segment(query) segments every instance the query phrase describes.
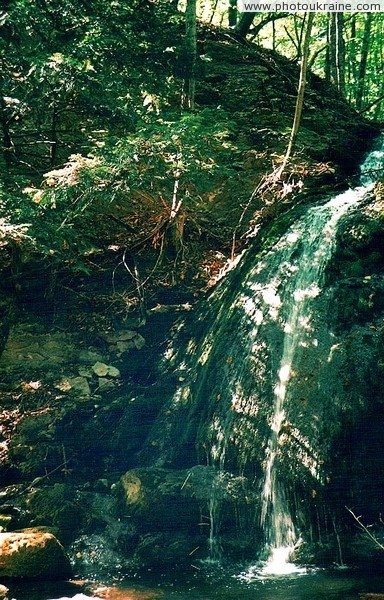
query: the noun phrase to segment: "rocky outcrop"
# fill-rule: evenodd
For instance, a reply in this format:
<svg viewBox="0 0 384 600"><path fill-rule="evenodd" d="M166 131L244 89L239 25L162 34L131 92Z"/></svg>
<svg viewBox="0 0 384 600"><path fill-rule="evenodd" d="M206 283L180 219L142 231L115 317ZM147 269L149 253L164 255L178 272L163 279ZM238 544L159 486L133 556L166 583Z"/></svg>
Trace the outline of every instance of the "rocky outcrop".
<svg viewBox="0 0 384 600"><path fill-rule="evenodd" d="M2 585L0 585L0 598L4 599L6 600L9 590L6 586Z"/></svg>
<svg viewBox="0 0 384 600"><path fill-rule="evenodd" d="M36 531L37 532L19 533L0 533L0 576L11 578L33 578L56 579L65 579L69 577L71 573L70 563L61 544L53 535L49 533Z"/></svg>
<svg viewBox="0 0 384 600"><path fill-rule="evenodd" d="M260 532L253 522L254 507L256 500L255 494L249 481L244 477L217 471L210 467L201 465L186 469L141 468L132 470L122 476L117 490L120 501L120 514L135 526L137 541L134 550L134 560L139 564L166 564L189 563L208 556L217 558L221 551L229 552L233 555L244 556L253 549Z"/></svg>

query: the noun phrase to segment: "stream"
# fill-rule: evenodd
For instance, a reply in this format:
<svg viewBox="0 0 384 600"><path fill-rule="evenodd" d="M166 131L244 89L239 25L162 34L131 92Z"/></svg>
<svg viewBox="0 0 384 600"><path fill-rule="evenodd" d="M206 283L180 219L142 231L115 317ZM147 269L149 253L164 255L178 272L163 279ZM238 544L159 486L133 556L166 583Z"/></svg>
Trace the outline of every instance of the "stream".
<svg viewBox="0 0 384 600"><path fill-rule="evenodd" d="M198 575L160 575L153 573L137 578L113 584L102 597L111 600L154 600L158 598L164 600L255 600L362 600L374 598L373 594L381 594L379 600L384 596L384 575L378 575L368 571L364 573L346 569L324 570L315 570L299 575L261 578L251 566L234 575L226 573L213 573L204 577ZM12 587L10 599L19 600L66 600L70 598L76 600L85 600L87 595L74 591L74 585L67 583L30 583Z"/></svg>

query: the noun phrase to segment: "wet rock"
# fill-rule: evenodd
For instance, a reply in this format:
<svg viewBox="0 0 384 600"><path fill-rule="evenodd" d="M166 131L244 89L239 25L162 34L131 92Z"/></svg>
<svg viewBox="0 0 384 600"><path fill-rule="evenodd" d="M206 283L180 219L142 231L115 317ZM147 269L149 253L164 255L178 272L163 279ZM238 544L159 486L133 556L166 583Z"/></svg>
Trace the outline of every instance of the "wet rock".
<svg viewBox="0 0 384 600"><path fill-rule="evenodd" d="M89 384L87 378L82 376L76 377L67 377L63 378L60 382L55 385L56 389L58 389L63 392L68 392L72 391L82 396L89 396L91 392Z"/></svg>
<svg viewBox="0 0 384 600"><path fill-rule="evenodd" d="M78 339L76 335L63 332L54 332L46 333L42 328L30 326L24 323L22 324L13 326L10 332L8 340L0 360L0 370L5 369L24 369L22 370L40 368L44 370L55 367L62 364L69 363L76 359L78 344Z"/></svg>
<svg viewBox="0 0 384 600"><path fill-rule="evenodd" d="M0 533L0 576L14 578L31 578L64 579L70 576L71 570L69 561L62 546L56 538L52 534L41 532L33 533Z"/></svg>
<svg viewBox="0 0 384 600"><path fill-rule="evenodd" d="M137 336L137 332L136 331L128 330L121 330L121 331L113 333L107 333L102 335L103 339L109 343L114 344L120 341L124 341L131 340L136 336Z"/></svg>
<svg viewBox="0 0 384 600"><path fill-rule="evenodd" d="M172 565L176 563L180 563L191 562L193 554L195 560L201 558L202 555L201 550L205 550L205 546L204 540L200 540L184 534L181 532L162 532L160 533L148 534L141 539L135 551L135 558L140 564L147 565Z"/></svg>
<svg viewBox="0 0 384 600"><path fill-rule="evenodd" d="M95 491L100 492L105 492L109 491L109 484L108 480L104 478L99 478L95 483Z"/></svg>
<svg viewBox="0 0 384 600"><path fill-rule="evenodd" d="M76 490L72 485L57 483L51 486L36 490L31 496L28 503L28 510L31 524L39 524L39 530L42 526L46 526L58 534L61 540L65 543L73 539L87 518L86 509L78 498Z"/></svg>
<svg viewBox="0 0 384 600"><path fill-rule="evenodd" d="M188 482L182 487L189 475L188 471L178 471L148 468L149 469L136 469L128 472L121 478L120 482L125 504L132 515L142 528L149 526L155 528L170 529L174 526L179 526L199 522L199 507L195 498L191 497ZM169 506L173 506L170 512Z"/></svg>
<svg viewBox="0 0 384 600"><path fill-rule="evenodd" d="M92 378L93 376L93 372L91 368L83 367L79 367L78 372L78 373L81 377Z"/></svg>
<svg viewBox="0 0 384 600"><path fill-rule="evenodd" d="M135 559L141 564L151 564L157 562L167 563L188 561L192 551L195 559L206 557L208 551L211 521L209 516L213 500L220 520L218 535L232 555L254 548L254 540L258 533L258 527L253 521L256 499L246 478L235 476L229 473L219 473L213 468L199 465L188 469L177 470L158 468L140 468L129 471L121 478L118 491L121 504L121 514L135 526L140 534L140 538L134 553ZM249 528L245 527L240 540L236 530L236 518L243 519L244 524L249 520Z"/></svg>

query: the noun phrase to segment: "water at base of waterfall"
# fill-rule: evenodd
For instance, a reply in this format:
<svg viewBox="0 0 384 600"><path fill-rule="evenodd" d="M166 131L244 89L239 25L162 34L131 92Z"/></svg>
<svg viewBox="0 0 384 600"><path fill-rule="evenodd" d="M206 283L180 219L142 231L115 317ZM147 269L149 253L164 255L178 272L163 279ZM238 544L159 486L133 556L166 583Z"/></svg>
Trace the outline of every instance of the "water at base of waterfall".
<svg viewBox="0 0 384 600"><path fill-rule="evenodd" d="M261 575L287 575L305 573L306 569L296 565L289 561L293 548L289 546L287 547L279 547L271 549L271 554L267 562L260 571Z"/></svg>
<svg viewBox="0 0 384 600"><path fill-rule="evenodd" d="M108 590L108 600L234 600L309 600L356 600L384 593L384 575L366 571L357 572L353 570L319 570L276 577L258 577L250 571L246 578L246 571L236 575L233 568L209 572L193 572L187 569L175 573L161 574L153 570L148 573L105 584ZM30 582L6 583L11 588L9 597L15 600L41 600L70 598L79 597L79 592L69 592L68 583L62 582ZM84 597L92 597L86 593Z"/></svg>

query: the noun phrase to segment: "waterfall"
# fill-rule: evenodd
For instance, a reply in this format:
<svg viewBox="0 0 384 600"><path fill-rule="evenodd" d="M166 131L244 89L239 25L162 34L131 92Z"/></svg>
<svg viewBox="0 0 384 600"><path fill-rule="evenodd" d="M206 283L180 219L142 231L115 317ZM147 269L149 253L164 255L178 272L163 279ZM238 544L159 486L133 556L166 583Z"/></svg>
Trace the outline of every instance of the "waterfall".
<svg viewBox="0 0 384 600"><path fill-rule="evenodd" d="M378 167L382 168L383 150L374 150L364 162L361 169L361 185L338 195L323 205L310 208L303 217L294 223L271 251L265 261L272 276L267 288L262 291L265 303L274 305L277 319L281 316L284 334L280 364L275 376L274 397L274 410L270 425L270 435L267 448L262 494L261 521L271 553L271 558L267 570L272 572L281 568L286 562L298 539L286 499L284 490L280 485L276 466L280 437L285 419L285 406L294 397L295 389L293 384L296 374L293 368L294 359L304 348L319 343L313 333L312 319L313 313L312 300L320 294L322 288L325 269L334 250L338 222L347 211L361 201L372 186L372 176ZM315 461L310 467L313 477L317 476Z"/></svg>
<svg viewBox="0 0 384 600"><path fill-rule="evenodd" d="M322 465L332 442L327 436L327 419L337 420L339 416L337 403L338 381L328 383L330 366L337 351L336 337L330 329L332 293L327 283L327 268L334 252L338 225L344 215L363 201L375 178L377 169L382 167L383 149L371 153L363 164L360 184L320 204L295 208L274 223L265 238L259 237L243 256L238 266L223 280L195 314L192 328L187 321L181 323L176 337L171 340L164 359L175 371L177 389L159 417L143 452L143 460L152 465L184 468L195 465L196 459L217 472L208 504L211 528L208 542L212 559L218 560L223 549L220 538L225 516L222 509L224 475L244 476L255 491L256 500L244 499L244 511L249 510L248 529L242 532L256 548L263 542L271 557L265 571L274 572L276 562L283 562L286 572L290 553L300 539L297 514L292 506L291 484L301 478L305 483L306 493L310 493L313 485L324 482L326 478Z"/></svg>

